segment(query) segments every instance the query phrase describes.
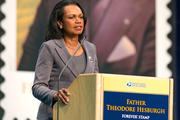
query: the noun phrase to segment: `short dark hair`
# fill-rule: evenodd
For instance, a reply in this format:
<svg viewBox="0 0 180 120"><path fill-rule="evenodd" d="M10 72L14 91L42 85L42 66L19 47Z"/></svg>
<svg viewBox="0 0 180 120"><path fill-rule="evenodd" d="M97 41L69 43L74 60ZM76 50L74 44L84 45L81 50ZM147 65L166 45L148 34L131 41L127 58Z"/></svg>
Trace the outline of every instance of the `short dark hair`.
<svg viewBox="0 0 180 120"><path fill-rule="evenodd" d="M85 35L85 28L87 20L87 18L84 10L79 3L73 0L63 0L59 2L58 2L53 9L50 15L49 20L49 21L45 37L46 42L47 41L53 39L61 39L63 37L63 33L62 29L59 28L57 24L57 21L62 21L63 19L64 12L63 8L68 5L77 5L81 10L83 14L84 23L84 27L83 31L81 35L79 35L79 40L81 40Z"/></svg>

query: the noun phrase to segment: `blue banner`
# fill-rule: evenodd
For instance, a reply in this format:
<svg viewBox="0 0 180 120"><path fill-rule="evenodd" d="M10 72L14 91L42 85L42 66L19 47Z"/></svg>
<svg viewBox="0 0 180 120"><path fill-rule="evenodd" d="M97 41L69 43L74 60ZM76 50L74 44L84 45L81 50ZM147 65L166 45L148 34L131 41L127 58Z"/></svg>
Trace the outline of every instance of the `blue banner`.
<svg viewBox="0 0 180 120"><path fill-rule="evenodd" d="M113 92L109 92L105 91L104 94L104 107L103 120L146 120L168 120L168 95L161 95L143 94L129 93Z"/></svg>

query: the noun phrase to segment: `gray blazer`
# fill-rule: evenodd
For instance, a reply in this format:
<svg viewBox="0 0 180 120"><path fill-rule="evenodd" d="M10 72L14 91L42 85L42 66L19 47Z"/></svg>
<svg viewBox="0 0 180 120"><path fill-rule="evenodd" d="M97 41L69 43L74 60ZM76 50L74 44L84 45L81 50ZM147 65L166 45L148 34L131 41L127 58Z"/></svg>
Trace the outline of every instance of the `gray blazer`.
<svg viewBox="0 0 180 120"><path fill-rule="evenodd" d="M63 68L70 57L64 44L63 40L50 40L48 41L43 43L41 46L37 62L36 64L35 75L34 83L32 89L34 97L35 97L41 101L41 103L38 112L37 119L40 120L48 120L52 119L53 94L54 95L57 91L58 87L57 82L59 80L59 84L60 88L68 88L73 81L79 74L77 70L72 67L77 63L70 62L70 63L64 71L60 80L58 79L59 74L62 69ZM82 44L83 47L86 55L86 61L87 59L85 71L84 73L94 73L98 72L98 65L96 53L96 46L91 43L85 40Z"/></svg>

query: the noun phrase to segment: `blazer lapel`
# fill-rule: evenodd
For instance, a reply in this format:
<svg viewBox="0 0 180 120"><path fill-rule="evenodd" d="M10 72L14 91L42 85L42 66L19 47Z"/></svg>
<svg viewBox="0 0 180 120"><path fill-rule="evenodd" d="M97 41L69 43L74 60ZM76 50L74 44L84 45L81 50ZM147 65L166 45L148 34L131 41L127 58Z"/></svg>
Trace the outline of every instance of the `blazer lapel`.
<svg viewBox="0 0 180 120"><path fill-rule="evenodd" d="M93 71L92 72L93 68L92 70L94 59L93 61L93 57L88 49L88 46L85 41L84 41L82 45L84 49L84 51L86 55L86 64L87 62L86 66L84 74L85 73L92 73Z"/></svg>
<svg viewBox="0 0 180 120"><path fill-rule="evenodd" d="M57 45L57 47L55 49L59 57L64 64L65 65L66 65L71 56L68 52L66 48L63 40L62 39L60 40L55 40L55 41ZM74 61L72 59L69 64L68 62L67 68L65 69L69 69L75 77L77 77L79 73L78 72L73 66L76 64L72 62Z"/></svg>

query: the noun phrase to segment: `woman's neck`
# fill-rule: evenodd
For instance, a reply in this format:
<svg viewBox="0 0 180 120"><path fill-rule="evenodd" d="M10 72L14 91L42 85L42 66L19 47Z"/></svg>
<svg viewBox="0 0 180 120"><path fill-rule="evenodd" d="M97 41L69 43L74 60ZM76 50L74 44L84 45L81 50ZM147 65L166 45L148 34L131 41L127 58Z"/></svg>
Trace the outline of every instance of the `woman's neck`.
<svg viewBox="0 0 180 120"><path fill-rule="evenodd" d="M65 44L72 47L75 47L79 44L78 37L79 36L73 37L64 36L64 40Z"/></svg>

